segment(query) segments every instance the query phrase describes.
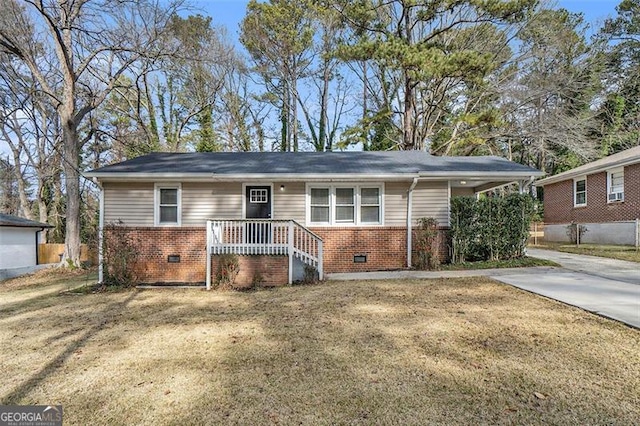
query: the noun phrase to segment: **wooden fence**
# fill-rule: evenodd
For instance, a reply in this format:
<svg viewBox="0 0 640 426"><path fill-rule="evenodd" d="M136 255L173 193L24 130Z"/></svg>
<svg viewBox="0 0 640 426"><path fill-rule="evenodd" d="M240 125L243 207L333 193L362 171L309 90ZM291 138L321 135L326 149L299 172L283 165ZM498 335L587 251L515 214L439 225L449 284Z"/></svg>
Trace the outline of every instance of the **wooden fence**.
<svg viewBox="0 0 640 426"><path fill-rule="evenodd" d="M530 231L529 244L532 244L536 245L542 242L544 238L544 223L540 222L532 222L530 226Z"/></svg>
<svg viewBox="0 0 640 426"><path fill-rule="evenodd" d="M64 244L55 244L47 243L38 245L38 263L40 264L59 263L64 252ZM95 266L98 262L98 256L95 249L91 250L87 245L83 244L81 246L81 252L80 261L89 263Z"/></svg>

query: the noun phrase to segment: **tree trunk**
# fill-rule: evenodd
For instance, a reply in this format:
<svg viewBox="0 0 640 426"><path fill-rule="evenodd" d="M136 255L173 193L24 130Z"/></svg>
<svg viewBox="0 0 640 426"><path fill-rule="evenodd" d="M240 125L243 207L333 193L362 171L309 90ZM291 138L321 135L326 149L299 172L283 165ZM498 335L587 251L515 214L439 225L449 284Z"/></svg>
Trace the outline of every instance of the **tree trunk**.
<svg viewBox="0 0 640 426"><path fill-rule="evenodd" d="M63 259L69 266L80 266L80 199L79 180L80 176L78 168L79 150L76 124L65 114L61 114L64 153L63 154L63 168L65 177L66 203L65 247Z"/></svg>
<svg viewBox="0 0 640 426"><path fill-rule="evenodd" d="M403 133L403 150L411 150L415 149L415 128L414 124L415 102L413 89L413 80L410 74L410 70L404 69L404 110ZM412 35L410 21L411 10L404 10L404 25L406 41L408 45L412 45Z"/></svg>

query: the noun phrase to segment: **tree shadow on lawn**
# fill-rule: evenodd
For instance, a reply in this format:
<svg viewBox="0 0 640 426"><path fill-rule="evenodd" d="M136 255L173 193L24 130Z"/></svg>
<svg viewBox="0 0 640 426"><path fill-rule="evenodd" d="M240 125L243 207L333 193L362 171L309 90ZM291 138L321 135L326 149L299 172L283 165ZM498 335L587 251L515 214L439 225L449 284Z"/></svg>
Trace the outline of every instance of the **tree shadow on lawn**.
<svg viewBox="0 0 640 426"><path fill-rule="evenodd" d="M52 374L75 352L85 345L86 342L100 332L108 322L109 313L116 312L124 309L136 296L137 292L131 292L125 300L112 303L106 306L102 312L103 320L95 324L88 329L79 337L66 346L66 348L42 367L28 379L16 387L7 394L2 397L2 404L8 405L17 403L27 395L31 391L38 386ZM63 332L59 335L53 337L54 340L69 333Z"/></svg>
<svg viewBox="0 0 640 426"><path fill-rule="evenodd" d="M612 360L586 350L576 362L576 348L563 349L557 342L564 340L577 345L584 335L572 336L566 325L578 322L581 330L606 343L617 326L604 320L582 323L583 312L562 306L550 310L549 302L486 280L440 281L415 281L386 283L339 283L247 293L226 293L166 290L67 298L53 314L55 323L63 322L73 336L78 333L77 323L95 322L86 332L68 344L62 352L2 399L6 403L24 401L74 353L110 326L113 339L100 343L100 358L74 363L73 368L88 370L92 381L84 393L61 395L71 423L137 423L164 422L179 424L302 422L307 423L536 423L580 419L587 423L629 419L636 411L617 412L598 400L602 377L587 371L604 363L611 388L619 386L619 403L629 405L634 382L620 383L620 373ZM96 314L94 301L117 299ZM53 337L66 335L52 326ZM538 400L532 392L551 396ZM585 349L594 341L581 342ZM585 393L575 386L585 385ZM72 369L68 374L83 374Z"/></svg>
<svg viewBox="0 0 640 426"><path fill-rule="evenodd" d="M234 367L221 379L222 387L205 386L195 397L197 410L179 419L177 423L207 423L228 421L237 423L272 422L386 423L463 422L473 423L554 422L572 419L595 422L633 417L634 412L620 412L619 407L599 403L600 395L593 392L607 377L588 377L584 382L591 392L585 395L576 385L581 376L603 360L586 356L565 369L561 367L565 353L557 348L547 348L544 341L554 338L553 333L562 335L561 325L538 333L508 325L508 317L529 315L535 322L555 320L531 309L531 304L514 300L511 289L504 288L496 294L478 294L472 302L462 297L459 305L471 313L480 298L509 305L509 309L492 319L491 313L483 317L481 326L468 324L456 306L439 309L415 306L425 296L404 285L400 285L405 297L388 295L387 291L398 293L398 288L375 289L365 298L335 286L328 291L309 289L302 302L276 298L254 304L254 309L263 312L261 323L265 339L276 344L265 350L257 350L251 342L236 342L220 362ZM563 312L558 316L571 317L573 312ZM579 367L580 373L572 373L572 367ZM333 302L323 301L334 296Z"/></svg>

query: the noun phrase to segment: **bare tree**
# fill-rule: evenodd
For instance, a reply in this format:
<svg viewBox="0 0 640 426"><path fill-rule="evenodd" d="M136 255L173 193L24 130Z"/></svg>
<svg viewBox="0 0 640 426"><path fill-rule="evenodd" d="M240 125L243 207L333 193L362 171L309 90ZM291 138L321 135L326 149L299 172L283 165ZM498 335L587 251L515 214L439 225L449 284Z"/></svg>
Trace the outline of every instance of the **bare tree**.
<svg viewBox="0 0 640 426"><path fill-rule="evenodd" d="M79 265L80 253L80 158L82 146L92 138L91 129L84 135L81 131L82 125L92 111L97 109L118 84L119 80L133 64L142 59L160 58L166 51L162 35L179 2L172 2L163 8L151 0L129 1L106 1L80 0L76 1L26 0L22 5L13 0L4 0L0 5L0 51L19 61L37 84L43 100L55 110L60 122L62 137L60 143L66 195L66 226L64 264Z"/></svg>

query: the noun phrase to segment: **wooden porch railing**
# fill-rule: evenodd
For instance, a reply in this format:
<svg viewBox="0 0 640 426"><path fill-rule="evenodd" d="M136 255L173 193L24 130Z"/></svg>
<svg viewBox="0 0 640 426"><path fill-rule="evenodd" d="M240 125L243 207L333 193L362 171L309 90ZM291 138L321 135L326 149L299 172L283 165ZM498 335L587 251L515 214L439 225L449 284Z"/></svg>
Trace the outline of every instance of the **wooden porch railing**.
<svg viewBox="0 0 640 426"><path fill-rule="evenodd" d="M246 219L244 220L207 220L207 275L206 279L207 289L211 288L211 256L226 254L249 255L287 255L289 259L288 277L290 285L293 280L293 259L297 258L304 263L313 267L318 271L319 279L323 280L323 243L321 238L303 226L293 220Z"/></svg>

